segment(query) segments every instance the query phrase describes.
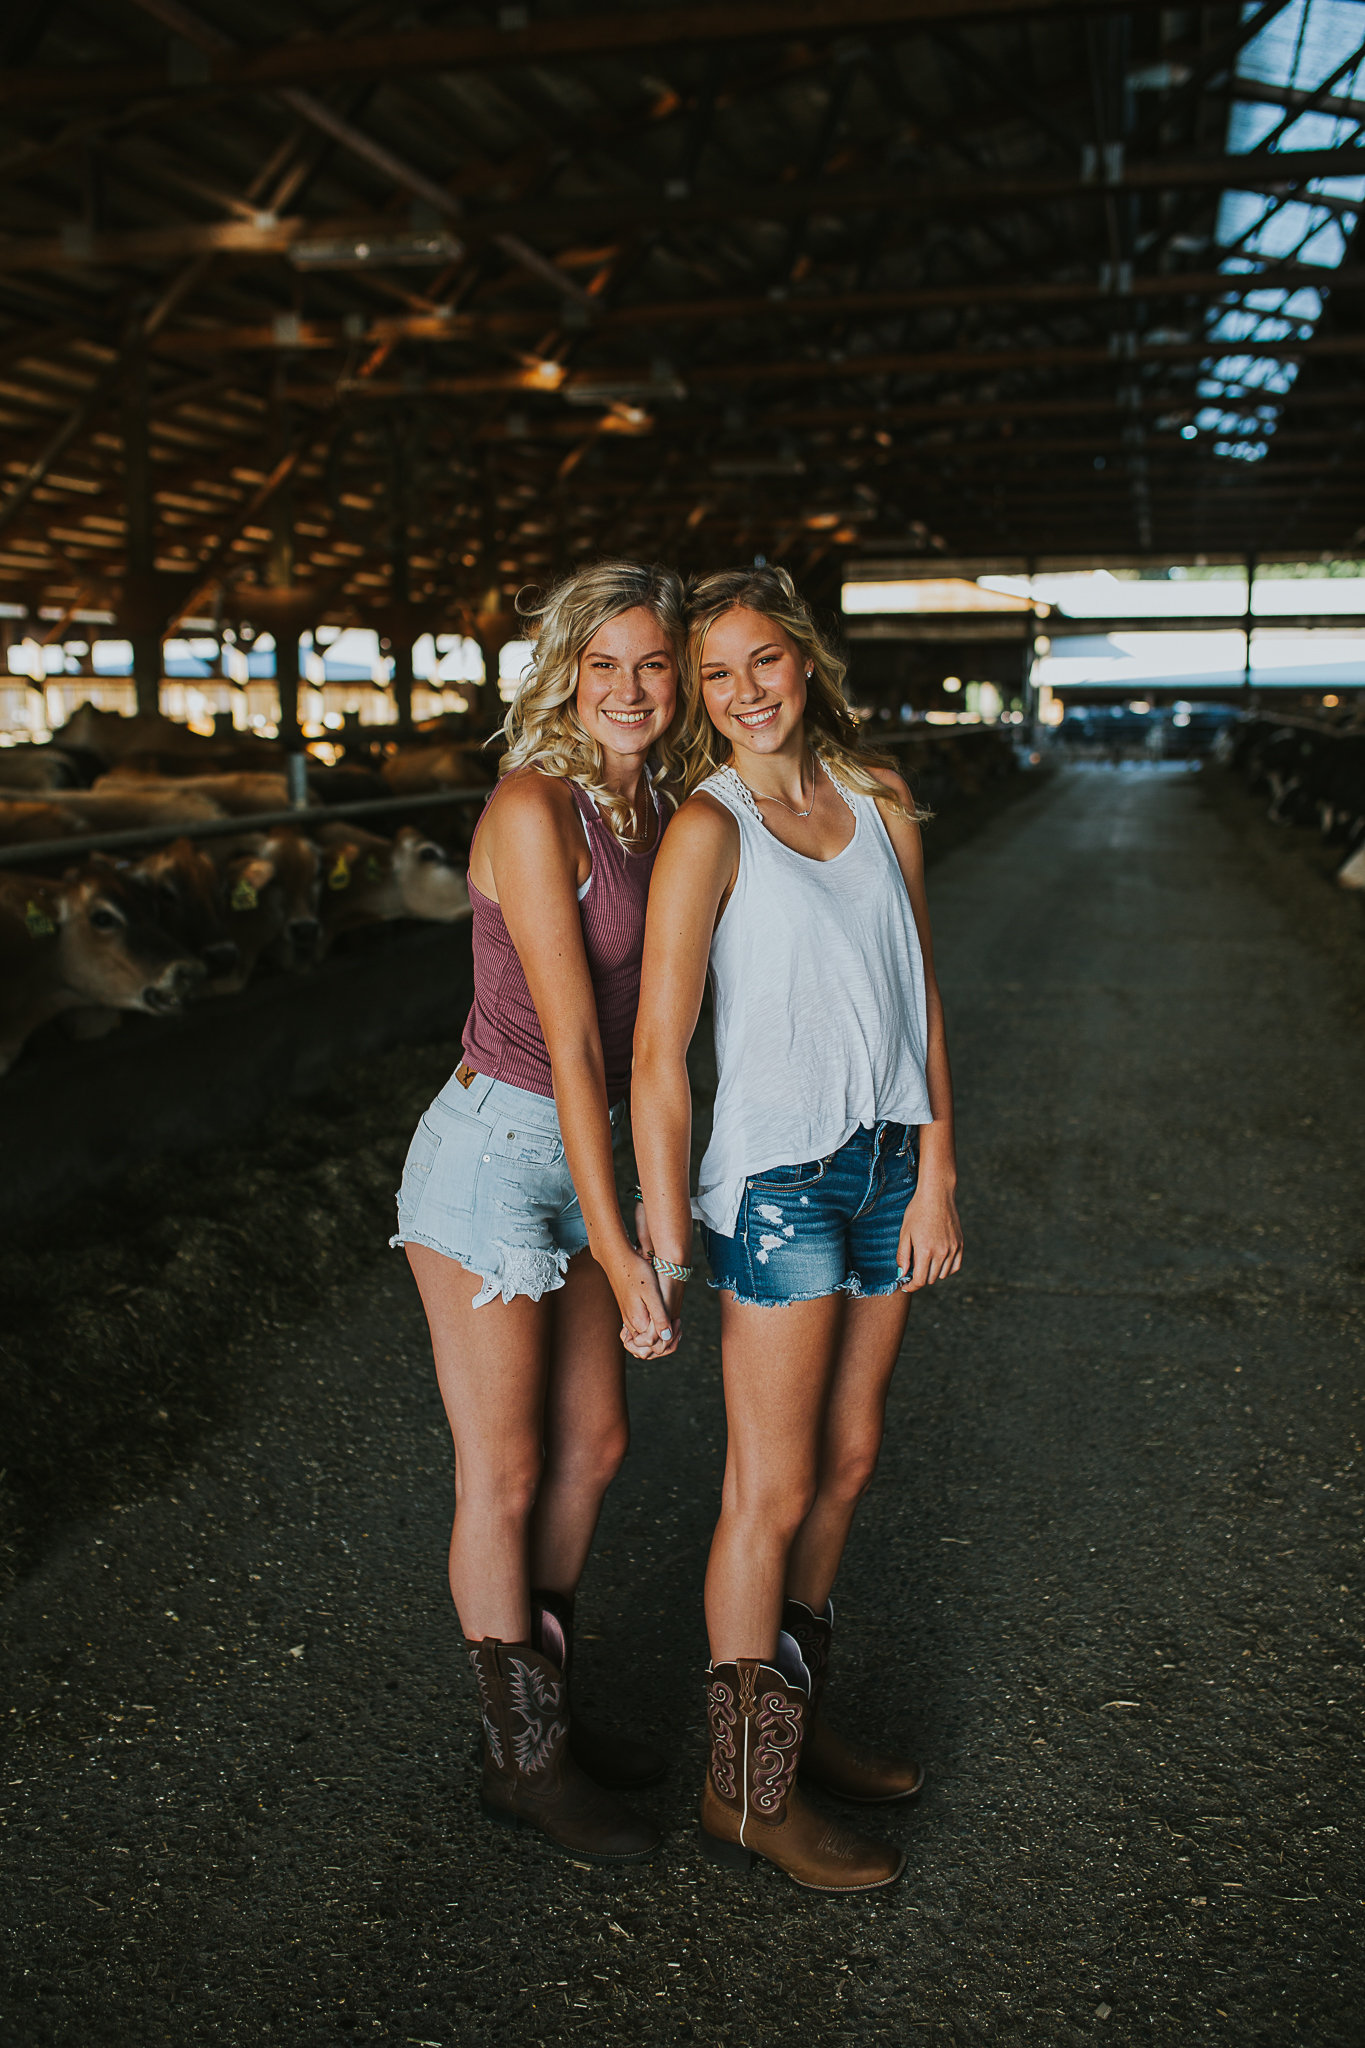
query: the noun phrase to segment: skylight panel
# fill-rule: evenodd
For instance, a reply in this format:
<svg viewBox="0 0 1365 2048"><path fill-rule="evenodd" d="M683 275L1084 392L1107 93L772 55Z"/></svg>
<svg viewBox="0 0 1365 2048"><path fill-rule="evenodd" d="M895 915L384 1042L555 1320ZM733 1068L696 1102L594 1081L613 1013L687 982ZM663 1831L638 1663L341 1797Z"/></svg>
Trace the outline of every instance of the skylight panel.
<svg viewBox="0 0 1365 2048"><path fill-rule="evenodd" d="M1267 451L1283 400L1296 380L1298 365L1293 359L1236 353L1237 343L1264 345L1308 339L1322 316L1325 295L1318 288L1248 290L1237 305L1213 313L1208 329L1210 340L1229 349L1202 364L1198 395L1206 402L1194 421L1199 430L1216 435L1214 454L1243 462L1260 460ZM1215 234L1224 255L1219 267L1233 279L1254 275L1264 263L1296 262L1330 271L1340 265L1365 195L1365 149L1361 176L1306 180L1298 196L1282 199L1236 190L1222 195ZM1334 99L1359 99L1365 75L1365 0L1291 0L1239 54L1235 78L1305 93L1321 89ZM1351 147L1365 140L1365 124L1352 115L1236 99L1235 84L1227 134L1228 154ZM1243 0L1243 20L1256 11L1252 0Z"/></svg>

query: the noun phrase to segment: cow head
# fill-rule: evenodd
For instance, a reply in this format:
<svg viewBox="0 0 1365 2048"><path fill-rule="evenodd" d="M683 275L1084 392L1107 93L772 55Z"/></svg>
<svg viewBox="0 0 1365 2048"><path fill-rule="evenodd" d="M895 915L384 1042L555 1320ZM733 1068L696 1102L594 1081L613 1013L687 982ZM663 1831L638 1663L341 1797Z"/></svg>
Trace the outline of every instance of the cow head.
<svg viewBox="0 0 1365 2048"><path fill-rule="evenodd" d="M149 878L96 857L62 885L54 901L63 981L90 1004L160 1014L176 1011L205 980L207 970L197 951L163 921L164 895Z"/></svg>
<svg viewBox="0 0 1365 2048"><path fill-rule="evenodd" d="M425 836L414 826L404 826L398 833L392 847L392 872L398 885L403 914L434 921L451 921L469 914L470 902L464 875L446 850Z"/></svg>
<svg viewBox="0 0 1365 2048"><path fill-rule="evenodd" d="M323 881L322 858L318 847L295 827L281 827L263 836L260 851L270 862L282 894L282 928L272 954L277 964L287 969L305 968L317 959L322 929L318 908Z"/></svg>
<svg viewBox="0 0 1365 2048"><path fill-rule="evenodd" d="M238 965L238 950L221 896L217 869L208 855L185 838L140 859L132 872L150 883L155 893L159 920L168 934L201 959L208 976L217 984L233 974Z"/></svg>

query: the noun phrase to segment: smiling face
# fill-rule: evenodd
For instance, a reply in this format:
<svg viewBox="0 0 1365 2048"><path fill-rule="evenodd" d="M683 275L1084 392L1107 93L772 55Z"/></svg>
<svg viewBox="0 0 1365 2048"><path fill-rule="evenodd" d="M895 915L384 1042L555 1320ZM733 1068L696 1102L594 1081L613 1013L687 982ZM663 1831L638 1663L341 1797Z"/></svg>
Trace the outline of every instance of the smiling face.
<svg viewBox="0 0 1365 2048"><path fill-rule="evenodd" d="M621 613L599 628L585 647L579 661L576 706L580 723L591 738L628 773L639 767L652 746L663 737L674 717L678 676L677 660L663 626L652 611L641 605Z"/></svg>
<svg viewBox="0 0 1365 2048"><path fill-rule="evenodd" d="M741 606L724 613L710 628L703 646L700 668L703 701L717 733L739 753L748 752L771 756L803 742L803 721L807 699L807 667L798 647L785 630L765 615Z"/></svg>

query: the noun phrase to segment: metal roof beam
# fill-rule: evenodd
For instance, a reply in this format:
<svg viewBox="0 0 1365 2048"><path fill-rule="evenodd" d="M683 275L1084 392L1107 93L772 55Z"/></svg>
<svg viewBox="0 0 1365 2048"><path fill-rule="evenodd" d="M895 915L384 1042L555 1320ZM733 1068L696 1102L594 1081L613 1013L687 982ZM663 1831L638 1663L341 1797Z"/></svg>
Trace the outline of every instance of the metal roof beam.
<svg viewBox="0 0 1365 2048"><path fill-rule="evenodd" d="M204 51L203 77L171 84L177 99L214 92L268 90L346 77L371 79L401 72L464 71L681 46L760 40L797 41L810 36L843 36L858 29L882 27L907 32L931 23L1156 10L1163 0L735 0L712 0L712 4L628 10L534 20L521 27L468 26L281 41L255 51ZM168 66L146 63L51 70L27 67L0 80L0 102L27 106L84 103L168 91Z"/></svg>

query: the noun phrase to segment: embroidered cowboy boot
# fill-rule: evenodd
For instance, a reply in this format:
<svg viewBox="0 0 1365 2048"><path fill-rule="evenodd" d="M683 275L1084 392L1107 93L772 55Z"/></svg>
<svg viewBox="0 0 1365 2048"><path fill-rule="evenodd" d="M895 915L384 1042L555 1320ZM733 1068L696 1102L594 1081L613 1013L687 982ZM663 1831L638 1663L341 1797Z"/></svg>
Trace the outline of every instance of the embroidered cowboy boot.
<svg viewBox="0 0 1365 2048"><path fill-rule="evenodd" d="M746 1871L758 1856L778 1867L802 1888L832 1893L867 1891L889 1885L899 1877L907 1860L900 1849L863 1837L806 1805L795 1783L809 1701L804 1685L770 1665L748 1659L710 1667L707 1679L711 1753L701 1804L701 1847L709 1858L728 1867Z"/></svg>
<svg viewBox="0 0 1365 2048"><path fill-rule="evenodd" d="M484 1729L481 1805L487 1817L504 1825L536 1827L564 1851L584 1860L608 1863L640 1862L650 1858L661 1839L653 1825L630 1812L577 1766L570 1755L567 1692L562 1670L547 1656L528 1646L487 1638L468 1646L478 1689Z"/></svg>
<svg viewBox="0 0 1365 2048"><path fill-rule="evenodd" d="M531 1590L532 1643L561 1667L569 1697L569 1750L576 1764L600 1785L612 1790L638 1790L661 1779L668 1769L668 1758L661 1752L632 1737L585 1722L573 1700L573 1597L547 1590Z"/></svg>
<svg viewBox="0 0 1365 2048"><path fill-rule="evenodd" d="M820 1712L831 1651L833 1619L832 1600L820 1615L803 1602L788 1598L784 1603L781 1628L794 1639L811 1677L809 1718L801 1758L801 1781L844 1800L861 1805L905 1800L917 1794L924 1781L923 1768L915 1762L893 1758L841 1738L825 1721Z"/></svg>

